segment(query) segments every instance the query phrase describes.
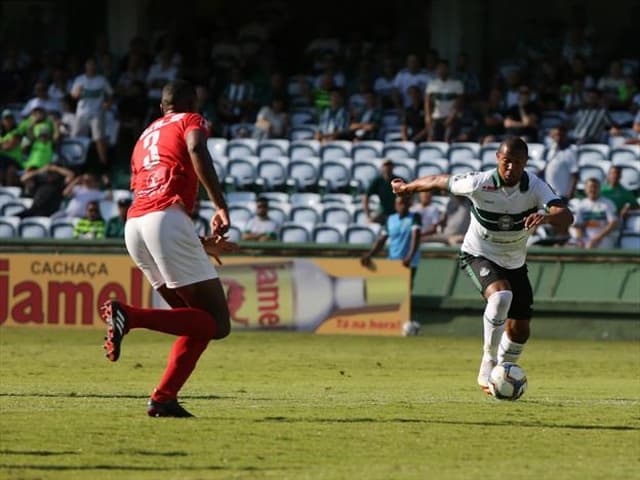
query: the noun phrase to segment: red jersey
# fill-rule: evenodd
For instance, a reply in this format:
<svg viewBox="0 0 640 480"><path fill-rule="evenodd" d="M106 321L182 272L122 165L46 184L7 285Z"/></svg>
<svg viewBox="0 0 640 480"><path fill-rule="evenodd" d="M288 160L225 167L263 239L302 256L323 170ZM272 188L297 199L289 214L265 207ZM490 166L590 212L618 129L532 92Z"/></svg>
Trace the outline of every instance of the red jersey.
<svg viewBox="0 0 640 480"><path fill-rule="evenodd" d="M159 118L146 128L139 138L134 148L131 160L132 175L131 180L131 188L134 193L134 200L126 215L130 218L141 216L150 212L163 210L178 202L184 205L186 211L190 213L194 207L198 189L198 179L192 164L186 142L187 133L195 129L200 129L207 135L207 121L198 113L172 113Z"/></svg>

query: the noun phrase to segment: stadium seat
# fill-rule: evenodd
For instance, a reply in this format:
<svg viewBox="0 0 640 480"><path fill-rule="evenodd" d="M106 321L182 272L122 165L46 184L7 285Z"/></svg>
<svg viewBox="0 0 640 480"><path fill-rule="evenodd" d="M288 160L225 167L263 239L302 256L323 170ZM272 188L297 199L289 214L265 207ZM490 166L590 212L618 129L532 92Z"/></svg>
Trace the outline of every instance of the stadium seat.
<svg viewBox="0 0 640 480"><path fill-rule="evenodd" d="M291 162L288 167L288 174L287 185L290 190L304 191L316 187L317 185L319 173L318 170L314 164L306 160L297 160Z"/></svg>
<svg viewBox="0 0 640 480"><path fill-rule="evenodd" d="M289 201L292 207L300 205L309 205L320 204L322 197L320 194L312 192L295 192L290 195Z"/></svg>
<svg viewBox="0 0 640 480"><path fill-rule="evenodd" d="M270 202L269 206L268 217L275 221L279 226L289 220L288 219L290 214L291 206L287 203L279 203L271 204Z"/></svg>
<svg viewBox="0 0 640 480"><path fill-rule="evenodd" d="M525 168L526 171L533 175L538 176L543 172L546 166L546 161L539 159L532 158L529 159Z"/></svg>
<svg viewBox="0 0 640 480"><path fill-rule="evenodd" d="M231 224L227 232L227 236L229 241L236 242L240 241L242 237L242 230L236 226L232 225Z"/></svg>
<svg viewBox="0 0 640 480"><path fill-rule="evenodd" d="M636 161L634 162L619 162L617 166L621 168L620 175L620 184L625 188L633 192L637 192L640 191L640 161Z"/></svg>
<svg viewBox="0 0 640 480"><path fill-rule="evenodd" d="M602 160L609 160L610 151L610 147L606 144L583 144L578 146L577 151L577 159L580 164L581 161Z"/></svg>
<svg viewBox="0 0 640 480"><path fill-rule="evenodd" d="M226 149L228 141L226 138L220 137L212 137L207 139L207 148L213 160L217 160L220 161L222 157L226 157Z"/></svg>
<svg viewBox="0 0 640 480"><path fill-rule="evenodd" d="M366 225L360 224L352 224L347 227L345 234L345 241L349 244L362 244L371 245L376 240L378 233L373 225L378 225L376 224L370 224Z"/></svg>
<svg viewBox="0 0 640 480"><path fill-rule="evenodd" d="M544 143L529 142L527 144L529 156L530 159L543 159L543 157L546 147Z"/></svg>
<svg viewBox="0 0 640 480"><path fill-rule="evenodd" d="M427 142L422 142L418 145L416 153L416 159L419 161L430 160L438 158L447 158L447 154L449 149L449 145L447 142L435 141L425 141Z"/></svg>
<svg viewBox="0 0 640 480"><path fill-rule="evenodd" d="M261 160L258 166L256 183L264 190L270 190L282 188L285 186L287 178L287 171L285 166L280 161L272 160Z"/></svg>
<svg viewBox="0 0 640 480"><path fill-rule="evenodd" d="M346 231L346 225L321 223L322 224L316 224L312 233L312 242L320 244L335 244L344 242L344 231Z"/></svg>
<svg viewBox="0 0 640 480"><path fill-rule="evenodd" d="M393 176L399 177L403 179L408 182L413 180L415 176L416 164L416 160L412 158L399 158L394 161L393 172Z"/></svg>
<svg viewBox="0 0 640 480"><path fill-rule="evenodd" d="M354 210L353 217L351 224L363 225L367 225L370 223L369 218L365 215L365 211L364 210L361 206L357 206Z"/></svg>
<svg viewBox="0 0 640 480"><path fill-rule="evenodd" d="M323 207L321 203L316 204L292 206L289 215L289 221L295 223L313 225L320 222L322 218L322 213Z"/></svg>
<svg viewBox="0 0 640 480"><path fill-rule="evenodd" d="M256 170L252 162L246 159L234 159L229 161L225 179L225 184L235 189L251 189L255 184L256 174Z"/></svg>
<svg viewBox="0 0 640 480"><path fill-rule="evenodd" d="M311 239L312 228L301 224L289 222L285 222L281 227L279 233L279 238L281 242L290 243L308 243Z"/></svg>
<svg viewBox="0 0 640 480"><path fill-rule="evenodd" d="M289 194L284 192L276 191L267 191L265 192L260 192L259 197L265 198L269 201L270 205L275 203L280 204L289 204Z"/></svg>
<svg viewBox="0 0 640 480"><path fill-rule="evenodd" d="M364 140L353 144L351 152L351 156L354 161L364 160L372 158L381 158L384 146L384 142L377 140Z"/></svg>
<svg viewBox="0 0 640 480"><path fill-rule="evenodd" d="M602 183L606 178L609 169L611 165L610 161L594 159L589 157L584 157L578 161L578 172L579 178L577 186L577 190L583 190L584 186L584 182L590 178L596 178Z"/></svg>
<svg viewBox="0 0 640 480"><path fill-rule="evenodd" d="M300 125L289 128L289 138L291 142L302 140L311 140L315 138L315 134L318 128L318 125Z"/></svg>
<svg viewBox="0 0 640 480"><path fill-rule="evenodd" d="M331 204L325 207L322 216L322 222L330 225L339 224L348 224L352 222L353 217L355 208L351 205L343 205Z"/></svg>
<svg viewBox="0 0 640 480"><path fill-rule="evenodd" d="M623 224L622 231L623 234L630 233L636 234L640 234L640 211L636 210L634 211L630 211Z"/></svg>
<svg viewBox="0 0 640 480"><path fill-rule="evenodd" d="M252 123L241 122L239 123L231 124L229 127L229 134L232 140L236 139L240 139L244 140L252 139L256 126Z"/></svg>
<svg viewBox="0 0 640 480"><path fill-rule="evenodd" d="M403 158L414 158L416 147L414 142L406 141L393 141L389 142L385 142L383 149L383 158L389 158L393 160Z"/></svg>
<svg viewBox="0 0 640 480"><path fill-rule="evenodd" d="M255 205L251 204L229 204L228 210L231 224L246 224L255 214Z"/></svg>
<svg viewBox="0 0 640 480"><path fill-rule="evenodd" d="M310 157L320 157L321 146L319 141L310 139L308 140L304 140L292 141L290 144L288 154L291 161L300 160L305 160Z"/></svg>
<svg viewBox="0 0 640 480"><path fill-rule="evenodd" d="M415 178L417 178L429 175L437 175L445 173L447 167L443 168L441 164L433 162L429 160L425 160L416 162L415 173Z"/></svg>
<svg viewBox="0 0 640 480"><path fill-rule="evenodd" d="M112 200L103 200L99 202L99 207L102 218L106 221L118 214L118 210L116 201Z"/></svg>
<svg viewBox="0 0 640 480"><path fill-rule="evenodd" d="M296 107L290 114L290 122L292 127L296 127L308 125L316 123L316 116L314 112L306 108L300 107Z"/></svg>
<svg viewBox="0 0 640 480"><path fill-rule="evenodd" d="M640 234L622 234L620 238L619 246L623 249L628 250L632 250L637 252L640 251Z"/></svg>
<svg viewBox="0 0 640 480"><path fill-rule="evenodd" d="M448 168L448 173L452 175L457 174L461 174L473 171L480 171L481 167L481 163L479 159L475 158L465 158L467 159L456 160L451 162Z"/></svg>
<svg viewBox="0 0 640 480"><path fill-rule="evenodd" d="M283 139L267 139L259 142L257 148L257 156L261 159L272 159L275 157L287 156L288 155L290 143L289 140Z"/></svg>
<svg viewBox="0 0 640 480"><path fill-rule="evenodd" d="M231 160L251 156L257 156L257 140L249 138L234 138L229 140L226 146L226 156Z"/></svg>
<svg viewBox="0 0 640 480"><path fill-rule="evenodd" d="M22 193L22 188L19 186L0 186L0 195L7 195L13 198L17 198L21 197Z"/></svg>
<svg viewBox="0 0 640 480"><path fill-rule="evenodd" d="M225 165L221 162L217 160L213 159L213 165L219 180L223 181L225 179L226 175L226 170Z"/></svg>
<svg viewBox="0 0 640 480"><path fill-rule="evenodd" d="M243 203L245 204L251 202L255 202L257 198L256 192L246 191L234 191L226 193L226 197L228 204L237 203Z"/></svg>
<svg viewBox="0 0 640 480"><path fill-rule="evenodd" d="M59 150L63 165L67 167L76 167L84 165L86 163L89 150L92 141L90 137L82 136L78 136L69 138L71 137L64 138L60 141Z"/></svg>
<svg viewBox="0 0 640 480"><path fill-rule="evenodd" d="M27 199L17 198L5 203L2 207L1 215L6 217L7 216L13 216L18 214L28 208L28 204ZM33 201L32 199L28 199L29 200Z"/></svg>
<svg viewBox="0 0 640 480"><path fill-rule="evenodd" d="M324 161L320 167L318 184L321 189L325 191L332 192L344 191L349 187L350 181L350 174L351 158L337 158L339 159Z"/></svg>
<svg viewBox="0 0 640 480"><path fill-rule="evenodd" d="M497 159L496 154L501 143L496 142L492 142L481 146L478 157L481 161L483 165L490 162L496 163Z"/></svg>
<svg viewBox="0 0 640 480"><path fill-rule="evenodd" d="M50 234L51 219L49 217L36 216L32 217L27 217L22 219L18 228L18 233L21 238L47 238Z"/></svg>
<svg viewBox="0 0 640 480"><path fill-rule="evenodd" d="M640 146L626 145L610 149L609 158L613 164L617 164L617 162L636 161L640 161Z"/></svg>
<svg viewBox="0 0 640 480"><path fill-rule="evenodd" d="M343 140L334 140L329 142L322 146L320 156L323 162L331 160L335 160L339 158L347 157L351 158L351 153L352 145L351 141Z"/></svg>
<svg viewBox="0 0 640 480"><path fill-rule="evenodd" d="M386 109L382 112L381 123L382 127L388 128L389 127L396 127L402 125L402 118L400 112L395 109Z"/></svg>
<svg viewBox="0 0 640 480"><path fill-rule="evenodd" d="M364 192L368 187L371 182L379 173L379 169L376 165L369 161L358 161L353 164L351 168L351 175L352 183L355 182L357 190L360 192Z"/></svg>
<svg viewBox="0 0 640 480"><path fill-rule="evenodd" d="M78 219L69 217L65 217L63 218L58 218L51 221L49 232L49 236L52 238L61 239L68 239L73 238L75 224L77 223Z"/></svg>
<svg viewBox="0 0 640 480"><path fill-rule="evenodd" d="M11 216L0 216L0 238L11 238L18 237L19 233L18 230L21 220L19 217Z"/></svg>
<svg viewBox="0 0 640 480"><path fill-rule="evenodd" d="M391 126L389 127L381 127L379 137L385 144L391 142L402 141L402 126Z"/></svg>
<svg viewBox="0 0 640 480"><path fill-rule="evenodd" d="M447 154L447 156L450 162L454 162L460 160L465 160L479 158L480 150L480 145L475 142L455 142L450 145Z"/></svg>

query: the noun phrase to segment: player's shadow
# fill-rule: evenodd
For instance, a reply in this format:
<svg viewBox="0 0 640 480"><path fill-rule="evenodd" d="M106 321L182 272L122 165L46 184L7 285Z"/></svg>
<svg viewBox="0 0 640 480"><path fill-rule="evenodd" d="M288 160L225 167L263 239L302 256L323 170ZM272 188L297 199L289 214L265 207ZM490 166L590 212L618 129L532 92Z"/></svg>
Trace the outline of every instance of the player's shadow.
<svg viewBox="0 0 640 480"><path fill-rule="evenodd" d="M6 392L0 393L0 397L27 397L62 398L86 398L109 399L148 399L149 395L133 394L108 394L86 393L69 392L49 393L33 393L23 392L19 393ZM232 399L237 398L232 396L212 395L190 395L181 397L181 400L205 400L228 399Z"/></svg>
<svg viewBox="0 0 640 480"><path fill-rule="evenodd" d="M436 419L402 418L380 419L369 417L339 418L296 418L279 416L256 419L256 422L310 423L405 423L428 424L461 425L487 427L498 427L502 428L506 426L514 427L533 428L550 428L584 430L640 431L640 426L620 425L592 425L561 423L530 422L522 421L491 421L487 422L473 421L461 421Z"/></svg>

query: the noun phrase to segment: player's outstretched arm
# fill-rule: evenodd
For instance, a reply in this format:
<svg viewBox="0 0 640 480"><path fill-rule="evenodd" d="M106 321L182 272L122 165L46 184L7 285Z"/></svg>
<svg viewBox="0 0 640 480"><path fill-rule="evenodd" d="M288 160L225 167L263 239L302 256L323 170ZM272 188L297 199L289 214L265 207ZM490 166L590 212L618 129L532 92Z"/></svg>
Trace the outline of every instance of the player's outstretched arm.
<svg viewBox="0 0 640 480"><path fill-rule="evenodd" d="M407 183L404 180L396 178L391 181L392 190L397 195L409 195L418 192L425 191L440 190L444 191L448 190L448 186L450 175L446 174L442 174L440 175L430 175L419 178L411 182Z"/></svg>
<svg viewBox="0 0 640 480"><path fill-rule="evenodd" d="M213 164L212 159L206 146L206 139L204 133L199 130L193 130L188 133L186 141L190 157L196 173L201 183L205 189L209 198L217 208L216 213L211 221L212 235L223 235L227 232L229 225L228 209L221 185Z"/></svg>
<svg viewBox="0 0 640 480"><path fill-rule="evenodd" d="M536 213L532 214L526 217L524 223L524 227L527 229L533 229L539 225L546 224L566 229L573 223L573 215L567 207L563 206L550 206L548 214Z"/></svg>

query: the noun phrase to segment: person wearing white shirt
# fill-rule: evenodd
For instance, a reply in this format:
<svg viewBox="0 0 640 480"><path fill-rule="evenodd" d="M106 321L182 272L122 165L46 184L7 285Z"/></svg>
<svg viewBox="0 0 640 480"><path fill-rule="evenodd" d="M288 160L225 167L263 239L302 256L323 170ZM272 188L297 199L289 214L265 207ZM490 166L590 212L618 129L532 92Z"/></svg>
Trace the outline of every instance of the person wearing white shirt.
<svg viewBox="0 0 640 480"><path fill-rule="evenodd" d="M432 192L420 192L418 196L419 199L418 203L413 205L410 210L420 214L422 222L421 225L421 236L424 241L426 236L436 233L438 225L441 221L442 215L438 206L432 203Z"/></svg>
<svg viewBox="0 0 640 480"><path fill-rule="evenodd" d="M589 249L596 248L614 248L616 241L615 231L619 223L615 205L612 201L600 195L600 182L595 178L590 178L585 183L585 190L586 198L581 199L576 205L576 218L574 226L572 230L573 237L573 242L579 246Z"/></svg>
<svg viewBox="0 0 640 480"><path fill-rule="evenodd" d="M411 99L407 92L410 86L418 86L422 92L429 82L430 78L425 70L420 68L418 56L414 54L408 55L406 63L407 67L399 71L396 75L393 82L394 92L394 103L397 109L401 110L411 105Z"/></svg>
<svg viewBox="0 0 640 480"><path fill-rule="evenodd" d="M106 121L106 112L110 105L113 90L108 80L97 72L95 59L89 58L85 63L85 73L77 77L74 81L70 95L77 100L75 122L71 133L71 137L87 135L90 131L92 139L96 142L96 148L100 161L103 165L107 165L107 144Z"/></svg>
<svg viewBox="0 0 640 480"><path fill-rule="evenodd" d="M268 241L277 239L278 228L279 228L278 224L268 216L268 200L262 196L256 203L256 215L250 219L245 226L242 236L242 240L261 241Z"/></svg>
<svg viewBox="0 0 640 480"><path fill-rule="evenodd" d="M576 147L569 142L566 127L561 125L552 129L550 132L551 144L545 155L546 166L544 170L544 178L547 183L554 191L558 195L566 202L573 198L578 179L578 164Z"/></svg>
<svg viewBox="0 0 640 480"><path fill-rule="evenodd" d="M451 142L454 138L459 128L458 115L460 108L460 102L464 91L464 87L461 81L449 77L449 70L448 61L440 59L436 68L437 74L437 78L431 81L426 88L425 93L424 107L425 117L425 124L429 132L429 141L443 141Z"/></svg>

